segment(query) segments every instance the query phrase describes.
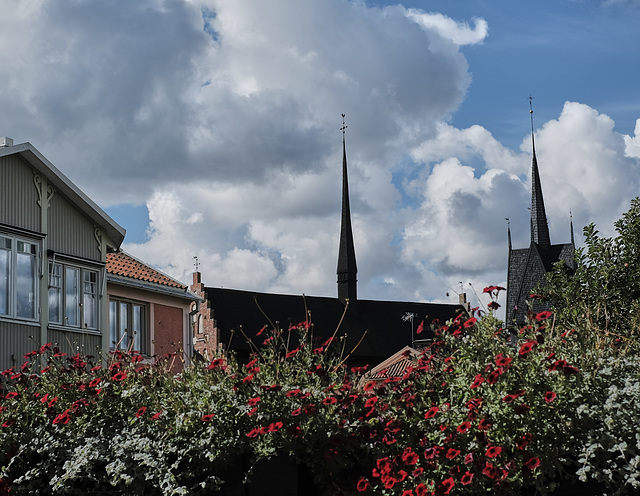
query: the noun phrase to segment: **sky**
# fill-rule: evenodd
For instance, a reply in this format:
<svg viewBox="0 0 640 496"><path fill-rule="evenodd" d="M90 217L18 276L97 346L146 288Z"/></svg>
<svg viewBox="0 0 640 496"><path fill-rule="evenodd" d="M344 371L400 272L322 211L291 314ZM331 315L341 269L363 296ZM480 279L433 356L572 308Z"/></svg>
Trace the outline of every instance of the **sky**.
<svg viewBox="0 0 640 496"><path fill-rule="evenodd" d="M487 305L481 289L489 285L506 285L508 217L515 249L528 246L531 154L530 96L533 107L535 142L552 243L569 243L571 214L579 246L583 227L593 221L604 235L613 234L613 223L640 193L640 29L639 0L542 0L534 3L509 0L430 1L336 0L102 0L0 0L0 134L19 143L29 141L128 232L122 249L174 277L190 284L196 256L207 286L336 297L336 270L340 223L343 113L345 117L351 202L360 298L408 301L457 301L457 293L466 292L473 304Z"/></svg>

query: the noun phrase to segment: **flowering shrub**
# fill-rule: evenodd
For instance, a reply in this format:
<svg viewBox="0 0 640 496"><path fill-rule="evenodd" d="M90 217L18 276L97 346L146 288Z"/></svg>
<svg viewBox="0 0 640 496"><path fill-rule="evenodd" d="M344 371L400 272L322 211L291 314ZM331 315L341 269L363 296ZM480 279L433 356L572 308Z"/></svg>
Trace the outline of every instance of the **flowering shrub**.
<svg viewBox="0 0 640 496"><path fill-rule="evenodd" d="M224 487L230 468L246 460L250 479L252 465L279 455L287 455L308 466L325 493L396 494L404 495L514 493L531 486L545 494L567 475L583 480L594 479L620 491L638 487L640 458L640 360L621 351L614 338L595 358L585 352L580 331L563 329L551 312L540 312L514 337L501 328L497 318L462 315L437 330L433 343L422 351L402 377L390 378L379 384L369 380L365 367L347 368L341 355L342 343L338 335L319 343L307 321L289 330L262 329L251 340L255 351L248 363L237 363L232 355L216 357L210 364L197 364L174 376L166 364L146 365L140 354L116 352L104 367L92 357L66 356L48 344L26 356L22 367L2 372L0 386L0 494L88 494L207 494ZM492 296L503 288L489 287Z"/></svg>

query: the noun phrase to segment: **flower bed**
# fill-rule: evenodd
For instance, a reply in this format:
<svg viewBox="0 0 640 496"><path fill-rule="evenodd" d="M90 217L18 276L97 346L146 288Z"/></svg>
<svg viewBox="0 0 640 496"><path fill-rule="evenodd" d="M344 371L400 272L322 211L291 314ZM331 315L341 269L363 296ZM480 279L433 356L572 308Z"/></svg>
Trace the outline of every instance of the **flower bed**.
<svg viewBox="0 0 640 496"><path fill-rule="evenodd" d="M84 356L66 356L48 344L29 354L20 368L2 372L0 395L0 494L206 494L230 486L229 474L238 473L238 460L245 460L241 472L250 481L255 463L280 457L302 464L314 477L316 490L328 494L394 494L398 495L516 493L536 490L542 493L553 491L562 480L596 481L620 492L640 487L640 361L626 349L622 354L614 340L595 357L585 353L580 333L557 326L550 311L538 314L513 337L490 315L481 318L462 316L435 331L436 339L401 377L386 379L380 386L366 380L366 368L347 368L339 335L324 342L315 341L312 326L306 321L288 330L262 329L252 339L255 352L250 363L237 364L231 354L172 375L162 363L148 367L136 353L116 353L103 368L99 360Z"/></svg>

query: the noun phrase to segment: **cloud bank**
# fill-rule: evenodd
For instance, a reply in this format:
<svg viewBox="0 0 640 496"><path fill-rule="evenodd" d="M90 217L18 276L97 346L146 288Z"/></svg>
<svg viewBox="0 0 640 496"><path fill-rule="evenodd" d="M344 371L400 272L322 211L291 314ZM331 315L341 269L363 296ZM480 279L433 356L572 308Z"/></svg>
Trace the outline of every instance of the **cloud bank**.
<svg viewBox="0 0 640 496"><path fill-rule="evenodd" d="M342 153L341 114L346 113L351 202L359 275L359 294L366 298L444 300L448 290L504 283L506 272L506 217L510 217L514 247L527 245L531 144L524 114L521 149L509 150L480 125L459 129L450 120L463 102L472 79L463 47L483 44L489 35L488 23L479 17L464 21L401 6L371 7L359 0L276 0L261 3L244 0L103 2L33 1L8 0L7 16L0 17L0 82L0 133L31 142L101 205L146 204L150 214L146 243L125 243L124 249L188 283L196 256L207 285L280 292L334 295L338 243ZM568 101L555 119L537 125L535 140L553 243L568 242L570 209L577 233L591 220L607 228L639 190L640 122L632 137L615 132L613 119L584 104Z"/></svg>

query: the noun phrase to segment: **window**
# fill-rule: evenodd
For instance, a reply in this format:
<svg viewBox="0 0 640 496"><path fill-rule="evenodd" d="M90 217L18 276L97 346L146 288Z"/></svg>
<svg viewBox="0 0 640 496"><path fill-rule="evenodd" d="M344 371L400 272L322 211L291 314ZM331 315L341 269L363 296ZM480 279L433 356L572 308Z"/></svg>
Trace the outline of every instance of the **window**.
<svg viewBox="0 0 640 496"><path fill-rule="evenodd" d="M49 307L49 319L50 323L72 327L96 330L98 326L98 272L76 266L50 262L49 267L49 289L48 293Z"/></svg>
<svg viewBox="0 0 640 496"><path fill-rule="evenodd" d="M110 349L129 350L137 351L142 353L149 354L149 343L146 305L137 302L111 299L109 302L109 317Z"/></svg>
<svg viewBox="0 0 640 496"><path fill-rule="evenodd" d="M38 244L12 236L0 235L0 316L4 316L18 319L37 320L37 299L37 266Z"/></svg>

